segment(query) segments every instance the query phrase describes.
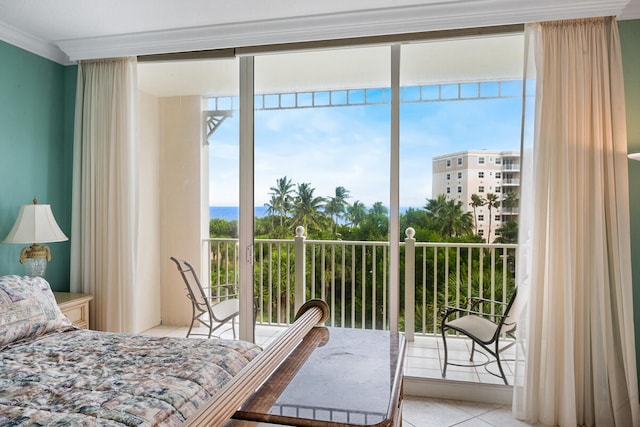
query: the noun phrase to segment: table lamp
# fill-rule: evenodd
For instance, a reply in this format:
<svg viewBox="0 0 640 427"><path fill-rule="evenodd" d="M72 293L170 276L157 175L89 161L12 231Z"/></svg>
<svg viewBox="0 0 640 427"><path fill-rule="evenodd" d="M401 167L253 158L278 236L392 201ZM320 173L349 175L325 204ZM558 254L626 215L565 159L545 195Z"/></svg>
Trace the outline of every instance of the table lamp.
<svg viewBox="0 0 640 427"><path fill-rule="evenodd" d="M3 243L26 244L31 244L31 246L23 248L20 255L20 263L25 265L25 271L27 276L37 276L44 277L46 270L47 264L51 259L50 251L49 247L39 243L67 241L68 239L59 227L54 218L50 205L46 204L38 204L37 200L34 196L33 204L26 205L22 205L17 218L16 222Z"/></svg>

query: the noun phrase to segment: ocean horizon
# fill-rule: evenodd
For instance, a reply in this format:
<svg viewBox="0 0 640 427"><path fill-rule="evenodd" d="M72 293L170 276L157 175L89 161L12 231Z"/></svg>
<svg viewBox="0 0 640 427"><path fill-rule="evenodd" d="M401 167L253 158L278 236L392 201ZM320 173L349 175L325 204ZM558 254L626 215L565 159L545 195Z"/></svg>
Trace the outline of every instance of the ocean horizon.
<svg viewBox="0 0 640 427"><path fill-rule="evenodd" d="M210 219L222 219L227 221L238 220L239 216L239 207L235 206L209 206ZM254 215L257 217L266 217L268 208L264 206L254 206ZM403 213L411 207L401 207L399 212Z"/></svg>

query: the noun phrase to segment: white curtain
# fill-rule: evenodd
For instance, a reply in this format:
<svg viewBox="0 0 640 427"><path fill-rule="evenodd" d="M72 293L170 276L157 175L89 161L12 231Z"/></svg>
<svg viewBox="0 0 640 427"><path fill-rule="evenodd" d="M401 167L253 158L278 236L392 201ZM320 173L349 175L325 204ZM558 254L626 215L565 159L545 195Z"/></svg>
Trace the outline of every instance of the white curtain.
<svg viewBox="0 0 640 427"><path fill-rule="evenodd" d="M519 273L519 298L523 297L527 307L521 311L519 346L525 361L517 365L513 410L517 418L549 425L572 426L640 426L640 415L635 352L631 271L625 107L621 55L616 21L611 17L583 20L553 22L529 25L527 31L535 51L536 99L532 154L525 146L523 168L531 167L524 175L520 237L524 248Z"/></svg>
<svg viewBox="0 0 640 427"><path fill-rule="evenodd" d="M79 62L78 70L75 119L71 256L71 290L89 293L94 296L90 320L92 329L117 332L133 332L133 303L135 279L136 215L137 161L137 151L135 127L136 58L120 58Z"/></svg>

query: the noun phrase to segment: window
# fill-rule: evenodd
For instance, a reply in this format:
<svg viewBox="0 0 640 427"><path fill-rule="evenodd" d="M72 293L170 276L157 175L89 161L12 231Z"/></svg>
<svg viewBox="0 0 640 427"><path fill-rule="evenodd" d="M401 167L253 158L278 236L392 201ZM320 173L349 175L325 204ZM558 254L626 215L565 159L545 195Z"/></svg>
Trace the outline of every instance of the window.
<svg viewBox="0 0 640 427"><path fill-rule="evenodd" d="M484 221L484 215L480 214L479 216L478 214L478 221Z"/></svg>
<svg viewBox="0 0 640 427"><path fill-rule="evenodd" d="M462 187L460 186L457 187L457 192L460 193L462 192Z"/></svg>
<svg viewBox="0 0 640 427"><path fill-rule="evenodd" d="M451 161L452 160L448 159L446 161L446 166L449 167L451 166Z"/></svg>
<svg viewBox="0 0 640 427"><path fill-rule="evenodd" d="M478 192L480 193L484 193L484 186L479 186L478 188Z"/></svg>
<svg viewBox="0 0 640 427"><path fill-rule="evenodd" d="M495 177L497 179L501 179L501 174L500 172L496 172Z"/></svg>
<svg viewBox="0 0 640 427"><path fill-rule="evenodd" d="M446 179L449 180L450 180L450 175L448 172L446 175Z"/></svg>
<svg viewBox="0 0 640 427"><path fill-rule="evenodd" d="M479 171L478 174L478 178L484 178L484 171Z"/></svg>
<svg viewBox="0 0 640 427"><path fill-rule="evenodd" d="M484 230L483 229L479 229L478 231L478 235L481 236L485 235L484 234Z"/></svg>
<svg viewBox="0 0 640 427"><path fill-rule="evenodd" d="M499 222L501 220L501 216L499 215L495 215L495 216L494 220Z"/></svg>
<svg viewBox="0 0 640 427"><path fill-rule="evenodd" d="M501 158L497 157L499 158L496 158L495 163L496 165L500 165L502 162L501 163Z"/></svg>
<svg viewBox="0 0 640 427"><path fill-rule="evenodd" d="M447 187L446 191L448 195L449 193L450 195L450 187Z"/></svg>
<svg viewBox="0 0 640 427"><path fill-rule="evenodd" d="M500 187L496 187L495 189L495 193L499 193L501 192L501 188Z"/></svg>
<svg viewBox="0 0 640 427"><path fill-rule="evenodd" d="M478 163L481 164L485 164L485 158L483 157L479 157L478 159Z"/></svg>
<svg viewBox="0 0 640 427"><path fill-rule="evenodd" d="M459 178L457 179L462 179L462 172L458 172L457 177Z"/></svg>
<svg viewBox="0 0 640 427"><path fill-rule="evenodd" d="M458 158L457 160L457 164L459 165L463 165L462 164L463 159L462 158Z"/></svg>

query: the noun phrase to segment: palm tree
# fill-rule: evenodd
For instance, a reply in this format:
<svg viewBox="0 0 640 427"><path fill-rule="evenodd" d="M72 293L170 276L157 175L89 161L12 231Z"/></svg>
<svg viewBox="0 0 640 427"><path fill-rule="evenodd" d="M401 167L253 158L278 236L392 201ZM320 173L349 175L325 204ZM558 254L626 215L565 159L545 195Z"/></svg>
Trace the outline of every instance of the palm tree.
<svg viewBox="0 0 640 427"><path fill-rule="evenodd" d="M334 233L337 228L338 221L340 217L344 214L346 205L347 205L346 199L349 198L349 191L341 186L335 187L335 196L328 198L324 206L325 214L328 214L334 221L333 228L335 226Z"/></svg>
<svg viewBox="0 0 640 427"><path fill-rule="evenodd" d="M477 213L476 209L483 206L485 204L485 200L479 195L475 193L471 195L471 200L470 205L473 209L474 223L474 228L476 235L478 231L477 224Z"/></svg>
<svg viewBox="0 0 640 427"><path fill-rule="evenodd" d="M351 205L347 205L347 218L351 225L355 227L359 227L359 225L363 222L365 215L366 217L367 211L365 205L358 200L357 200Z"/></svg>
<svg viewBox="0 0 640 427"><path fill-rule="evenodd" d="M505 193L504 194L502 201L502 206L505 208L514 208L518 206L519 204L519 196L517 191L509 191Z"/></svg>
<svg viewBox="0 0 640 427"><path fill-rule="evenodd" d="M509 243L509 244L518 242L518 222L512 219L504 222L501 226L496 229L496 232L501 234L493 241L496 243Z"/></svg>
<svg viewBox="0 0 640 427"><path fill-rule="evenodd" d="M271 199L266 203L264 205L267 209L266 214L270 216L271 222L272 227L273 225L273 216L278 213L278 199L276 195L275 194L271 194Z"/></svg>
<svg viewBox="0 0 640 427"><path fill-rule="evenodd" d="M487 206L489 213L489 219L487 239L487 243L490 243L491 229L492 213L492 209L500 207L500 202L497 195L493 193L488 193L486 197L485 205Z"/></svg>
<svg viewBox="0 0 640 427"><path fill-rule="evenodd" d="M280 226L283 226L284 219L291 210L293 198L292 199L293 186L292 181L285 176L276 180L276 186L270 188L271 192L269 193L272 197L270 201L270 208L272 209L272 213L277 213L280 218Z"/></svg>
<svg viewBox="0 0 640 427"><path fill-rule="evenodd" d="M324 198L314 196L315 189L311 187L309 183L303 183L297 185L296 195L293 206L293 220L295 225L301 225L308 230L311 227L319 230L319 223L322 214L320 210L324 202Z"/></svg>
<svg viewBox="0 0 640 427"><path fill-rule="evenodd" d="M460 236L471 233L473 229L473 219L470 212L465 212L462 208L463 205L461 201L447 200L446 195L441 194L435 199L428 199L425 208L434 221L438 228L439 233L450 238L456 236Z"/></svg>

